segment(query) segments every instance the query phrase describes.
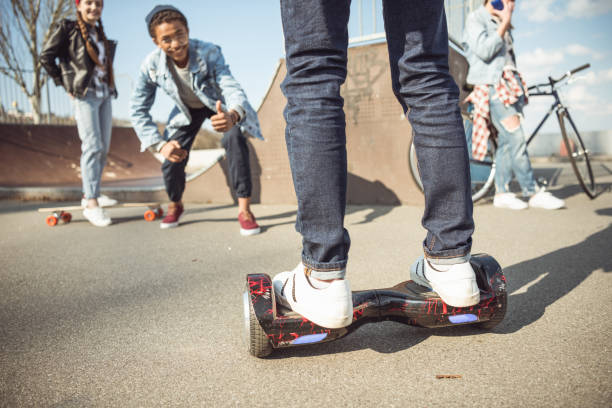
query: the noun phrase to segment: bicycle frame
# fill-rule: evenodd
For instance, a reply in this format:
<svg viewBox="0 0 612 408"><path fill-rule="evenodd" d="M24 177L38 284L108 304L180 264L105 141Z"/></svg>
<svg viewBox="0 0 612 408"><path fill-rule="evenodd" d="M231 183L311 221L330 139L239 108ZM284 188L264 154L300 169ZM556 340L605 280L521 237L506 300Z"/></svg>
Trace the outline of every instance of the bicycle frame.
<svg viewBox="0 0 612 408"><path fill-rule="evenodd" d="M566 109L561 102L559 98L558 93L554 86L553 80L550 78L548 79L552 82L549 84L545 84L535 85L536 90L541 86L551 86L552 90L551 92L540 92L532 93L528 96L554 96L555 100L543 118L527 140L526 143L528 146L551 115L553 111L557 111L561 109Z"/></svg>

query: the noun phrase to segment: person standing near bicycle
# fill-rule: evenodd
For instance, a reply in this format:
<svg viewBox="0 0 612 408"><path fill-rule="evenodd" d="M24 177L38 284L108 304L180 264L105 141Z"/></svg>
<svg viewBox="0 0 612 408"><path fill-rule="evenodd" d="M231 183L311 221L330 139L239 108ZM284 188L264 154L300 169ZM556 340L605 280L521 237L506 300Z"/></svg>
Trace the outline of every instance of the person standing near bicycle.
<svg viewBox="0 0 612 408"><path fill-rule="evenodd" d="M103 0L76 0L77 13L76 20L66 19L60 22L45 44L40 56L42 65L57 85L63 86L73 100L75 115L82 151L80 163L84 196L81 203L84 217L96 226L103 227L111 224L111 219L101 207L118 204L116 200L100 194L101 178L110 144L112 127L112 119L111 96L117 97L112 66L117 42L107 39L101 21L101 15L103 7Z"/></svg>
<svg viewBox="0 0 612 408"><path fill-rule="evenodd" d="M474 91L465 99L474 105L473 154L475 159L482 159L486 153L490 131L489 124L493 125L498 133L497 141L495 183L496 192L493 203L495 207L519 210L529 208L558 209L565 206L564 201L555 197L538 185L534 177L526 146L526 140L522 127L523 108L528 102L527 88L517 68L513 41L511 20L515 5L515 0L484 0L483 5L468 16L462 44L470 67L466 81L474 86ZM508 189L514 173L520 185L523 197L528 198L528 203L518 197Z"/></svg>

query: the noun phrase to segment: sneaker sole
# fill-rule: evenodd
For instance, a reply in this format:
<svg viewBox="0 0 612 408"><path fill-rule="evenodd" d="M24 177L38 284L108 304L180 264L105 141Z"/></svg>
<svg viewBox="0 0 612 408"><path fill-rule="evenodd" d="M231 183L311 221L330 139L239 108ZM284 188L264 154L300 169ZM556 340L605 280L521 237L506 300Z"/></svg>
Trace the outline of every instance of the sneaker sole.
<svg viewBox="0 0 612 408"><path fill-rule="evenodd" d="M160 228L163 229L175 228L176 227L179 225L179 222L174 222L176 223L160 223Z"/></svg>
<svg viewBox="0 0 612 408"><path fill-rule="evenodd" d="M253 229L240 229L240 234L243 236L247 236L259 234L261 231L260 227Z"/></svg>
<svg viewBox="0 0 612 408"><path fill-rule="evenodd" d="M518 211L527 209L529 206L526 205L525 207L514 207L506 205L501 205L493 203L494 207L504 209L516 210Z"/></svg>
<svg viewBox="0 0 612 408"><path fill-rule="evenodd" d="M436 292L443 302L450 306L455 307L468 307L476 305L480 302L480 292L470 295L472 296L463 296L459 297L442 294L434 287L437 285L432 285L432 289Z"/></svg>
<svg viewBox="0 0 612 408"><path fill-rule="evenodd" d="M100 227L106 227L110 225L111 225L112 222L101 224L97 224L90 221L89 221L93 226Z"/></svg>
<svg viewBox="0 0 612 408"><path fill-rule="evenodd" d="M306 318L317 325L326 328L332 329L343 328L348 326L352 323L353 319L352 315L341 318L335 319L331 319L327 317L321 317L312 315L307 311L301 310L301 308L295 304L289 301L292 310Z"/></svg>

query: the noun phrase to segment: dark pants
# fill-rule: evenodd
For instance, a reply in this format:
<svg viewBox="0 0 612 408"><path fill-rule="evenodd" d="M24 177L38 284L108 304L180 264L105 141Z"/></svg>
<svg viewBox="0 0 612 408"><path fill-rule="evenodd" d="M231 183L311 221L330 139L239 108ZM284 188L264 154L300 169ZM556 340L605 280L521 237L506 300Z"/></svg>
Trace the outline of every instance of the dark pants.
<svg viewBox="0 0 612 408"><path fill-rule="evenodd" d="M286 51L287 75L281 87L287 99L286 113L286 140L298 204L296 228L303 236L302 262L318 271L328 271L331 279L345 268L350 244L349 235L343 225L346 200L347 167L345 119L340 89L347 75L347 53L350 0L280 0ZM448 40L443 0L383 0L383 10L390 61L392 85L395 94L411 122L425 195L425 209L422 223L428 232L423 244L426 255L442 263L461 263L469 257L473 231L472 206L467 148L458 102L458 89L449 73L448 58Z"/></svg>
<svg viewBox="0 0 612 408"><path fill-rule="evenodd" d="M250 197L252 189L248 145L238 125L223 135L222 144L226 151L226 157L228 161L230 183L237 197L242 198ZM181 200L185 187L186 180L185 169L189 157L178 164L165 160L162 166L162 171L166 190L171 201L176 202ZM179 129L170 140L176 140L189 154L195 138L205 119L209 118L216 113L207 108L189 110L192 120L190 124Z"/></svg>

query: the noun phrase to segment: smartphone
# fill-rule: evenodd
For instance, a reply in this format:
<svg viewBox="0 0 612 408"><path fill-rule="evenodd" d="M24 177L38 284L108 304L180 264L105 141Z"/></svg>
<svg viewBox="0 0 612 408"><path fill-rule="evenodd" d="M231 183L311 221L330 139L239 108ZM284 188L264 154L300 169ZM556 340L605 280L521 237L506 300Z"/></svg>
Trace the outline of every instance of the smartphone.
<svg viewBox="0 0 612 408"><path fill-rule="evenodd" d="M492 6L497 10L503 10L504 6L503 1L501 0L492 0L491 3Z"/></svg>

